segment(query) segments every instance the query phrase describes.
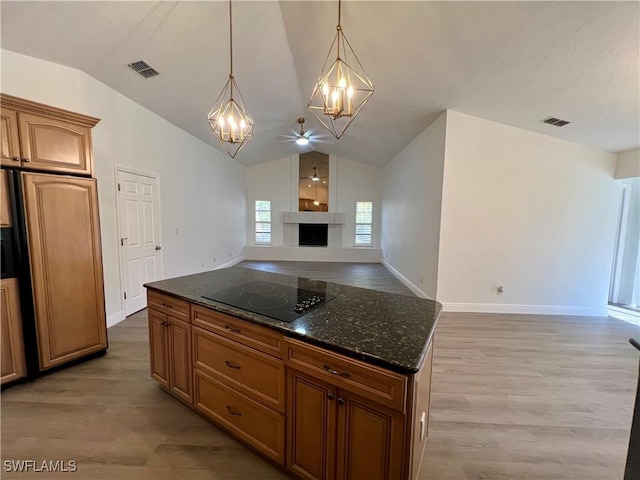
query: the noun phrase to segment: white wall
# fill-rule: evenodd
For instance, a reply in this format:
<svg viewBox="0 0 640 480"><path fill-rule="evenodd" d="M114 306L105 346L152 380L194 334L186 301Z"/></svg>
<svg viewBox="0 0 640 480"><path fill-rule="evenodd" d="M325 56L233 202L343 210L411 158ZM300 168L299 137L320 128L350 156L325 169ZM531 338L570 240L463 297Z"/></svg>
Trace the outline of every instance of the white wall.
<svg viewBox="0 0 640 480"><path fill-rule="evenodd" d="M640 148L634 149L619 153L617 157L617 163L615 177L617 179L640 177Z"/></svg>
<svg viewBox="0 0 640 480"><path fill-rule="evenodd" d="M298 205L291 206L291 188L292 181L298 182L291 179L291 157L287 157L245 168L247 208L246 245L255 244L254 216L255 200L271 200L272 216L272 245L283 245L283 234L282 211L290 212L293 208L297 209Z"/></svg>
<svg viewBox="0 0 640 480"><path fill-rule="evenodd" d="M330 173L330 200L329 211L345 213L345 222L343 226L342 247L353 247L355 231L355 201L360 200L370 200L374 202L373 248L380 247L380 220L382 181L382 168L352 161L344 158L337 158L330 163L336 171ZM258 199L270 199L272 203L272 245L283 246L283 235L282 212L297 211L298 180L297 169L292 163L298 161L298 155L264 163L246 168L247 210L247 246L255 243L253 228L253 200Z"/></svg>
<svg viewBox="0 0 640 480"><path fill-rule="evenodd" d="M447 117L447 135L443 189L437 298L448 310L538 313L606 314L618 206L619 188L614 180L617 155L585 146L450 111ZM504 284L504 295L496 295L496 284Z"/></svg>
<svg viewBox="0 0 640 480"><path fill-rule="evenodd" d="M122 313L114 175L114 165L121 165L159 175L160 182L164 277L170 277L211 269L241 257L245 238L245 200L244 167L218 151L84 73L67 67L2 50L1 55L2 72L1 89L4 93L100 118L100 122L93 130L94 169L98 185L107 317L110 324L122 319Z"/></svg>
<svg viewBox="0 0 640 480"><path fill-rule="evenodd" d="M412 290L419 295L436 298L440 231L440 219L442 196L442 181L445 150L446 124L447 112L439 117L384 167L383 201L382 214L382 248L384 262L399 274Z"/></svg>

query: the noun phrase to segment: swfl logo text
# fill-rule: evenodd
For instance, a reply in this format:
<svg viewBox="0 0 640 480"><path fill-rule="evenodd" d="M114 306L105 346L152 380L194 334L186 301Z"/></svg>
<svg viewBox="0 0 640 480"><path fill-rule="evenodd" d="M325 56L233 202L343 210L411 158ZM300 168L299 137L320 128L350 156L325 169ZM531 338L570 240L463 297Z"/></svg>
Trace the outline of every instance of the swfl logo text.
<svg viewBox="0 0 640 480"><path fill-rule="evenodd" d="M66 461L62 460L45 460L41 461L31 460L4 460L3 465L4 471L9 472L77 472L77 462L73 460Z"/></svg>

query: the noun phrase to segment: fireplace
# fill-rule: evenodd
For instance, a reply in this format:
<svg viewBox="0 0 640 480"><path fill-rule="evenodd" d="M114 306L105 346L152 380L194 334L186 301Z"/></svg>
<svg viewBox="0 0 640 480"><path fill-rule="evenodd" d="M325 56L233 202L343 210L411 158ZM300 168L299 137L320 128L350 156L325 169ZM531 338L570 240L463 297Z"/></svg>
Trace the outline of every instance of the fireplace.
<svg viewBox="0 0 640 480"><path fill-rule="evenodd" d="M299 223L299 246L328 246L328 224L307 224Z"/></svg>

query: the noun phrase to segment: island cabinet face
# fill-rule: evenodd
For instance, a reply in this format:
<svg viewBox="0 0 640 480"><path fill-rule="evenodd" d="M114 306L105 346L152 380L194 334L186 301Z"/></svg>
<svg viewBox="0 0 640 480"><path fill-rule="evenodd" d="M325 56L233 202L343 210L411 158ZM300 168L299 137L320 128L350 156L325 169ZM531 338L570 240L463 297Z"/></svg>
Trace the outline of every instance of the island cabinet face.
<svg viewBox="0 0 640 480"><path fill-rule="evenodd" d="M302 478L319 480L332 479L346 480L351 479L394 480L403 478L405 423L404 404L397 410L387 407L384 403L398 404L393 400L393 388L384 388L385 395L379 391L395 374L354 361L352 365L345 365L346 358L294 340L285 339L288 350L287 362L296 366L288 369L289 402L288 417L288 468ZM313 366L319 360L320 370L315 372L303 359ZM369 390L369 394L366 398L353 392ZM404 391L394 391L404 399ZM371 385L360 384L366 379ZM380 395L384 399L382 403L377 400Z"/></svg>
<svg viewBox="0 0 640 480"><path fill-rule="evenodd" d="M155 291L148 291L151 375L162 387L217 425L223 428L300 479L309 480L417 480L426 441L431 373L432 351L430 346L418 373L404 375L338 354L283 335L275 330Z"/></svg>
<svg viewBox="0 0 640 480"><path fill-rule="evenodd" d="M162 386L167 389L176 397L189 404L193 403L192 386L191 333L191 325L187 322L151 308L148 310L149 325L151 376Z"/></svg>

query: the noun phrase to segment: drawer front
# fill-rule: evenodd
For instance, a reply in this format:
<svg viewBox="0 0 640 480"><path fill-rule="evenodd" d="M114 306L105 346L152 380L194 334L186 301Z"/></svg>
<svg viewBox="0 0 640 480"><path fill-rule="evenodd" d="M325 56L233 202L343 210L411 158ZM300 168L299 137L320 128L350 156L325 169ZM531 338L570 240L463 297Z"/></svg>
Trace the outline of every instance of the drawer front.
<svg viewBox="0 0 640 480"><path fill-rule="evenodd" d="M287 354L285 360L286 365L292 367L381 404L399 411L405 412L406 389L407 381L405 376L320 348L293 339L285 338L284 342Z"/></svg>
<svg viewBox="0 0 640 480"><path fill-rule="evenodd" d="M283 335L276 331L257 325L251 323L214 310L194 305L192 311L192 323L204 329L260 351L278 358L282 358L282 345Z"/></svg>
<svg viewBox="0 0 640 480"><path fill-rule="evenodd" d="M147 293L148 299L148 307L153 308L167 314L183 320L189 321L189 317L190 307L189 303L171 296L160 293L149 289Z"/></svg>
<svg viewBox="0 0 640 480"><path fill-rule="evenodd" d="M284 465L285 423L285 416L278 413L261 405L254 401L237 393L220 382L196 369L194 373L195 387L195 408L218 424L227 429L281 465Z"/></svg>
<svg viewBox="0 0 640 480"><path fill-rule="evenodd" d="M285 412L285 368L282 361L242 345L236 342L193 326L193 358L194 366L219 379L250 397L281 412Z"/></svg>

